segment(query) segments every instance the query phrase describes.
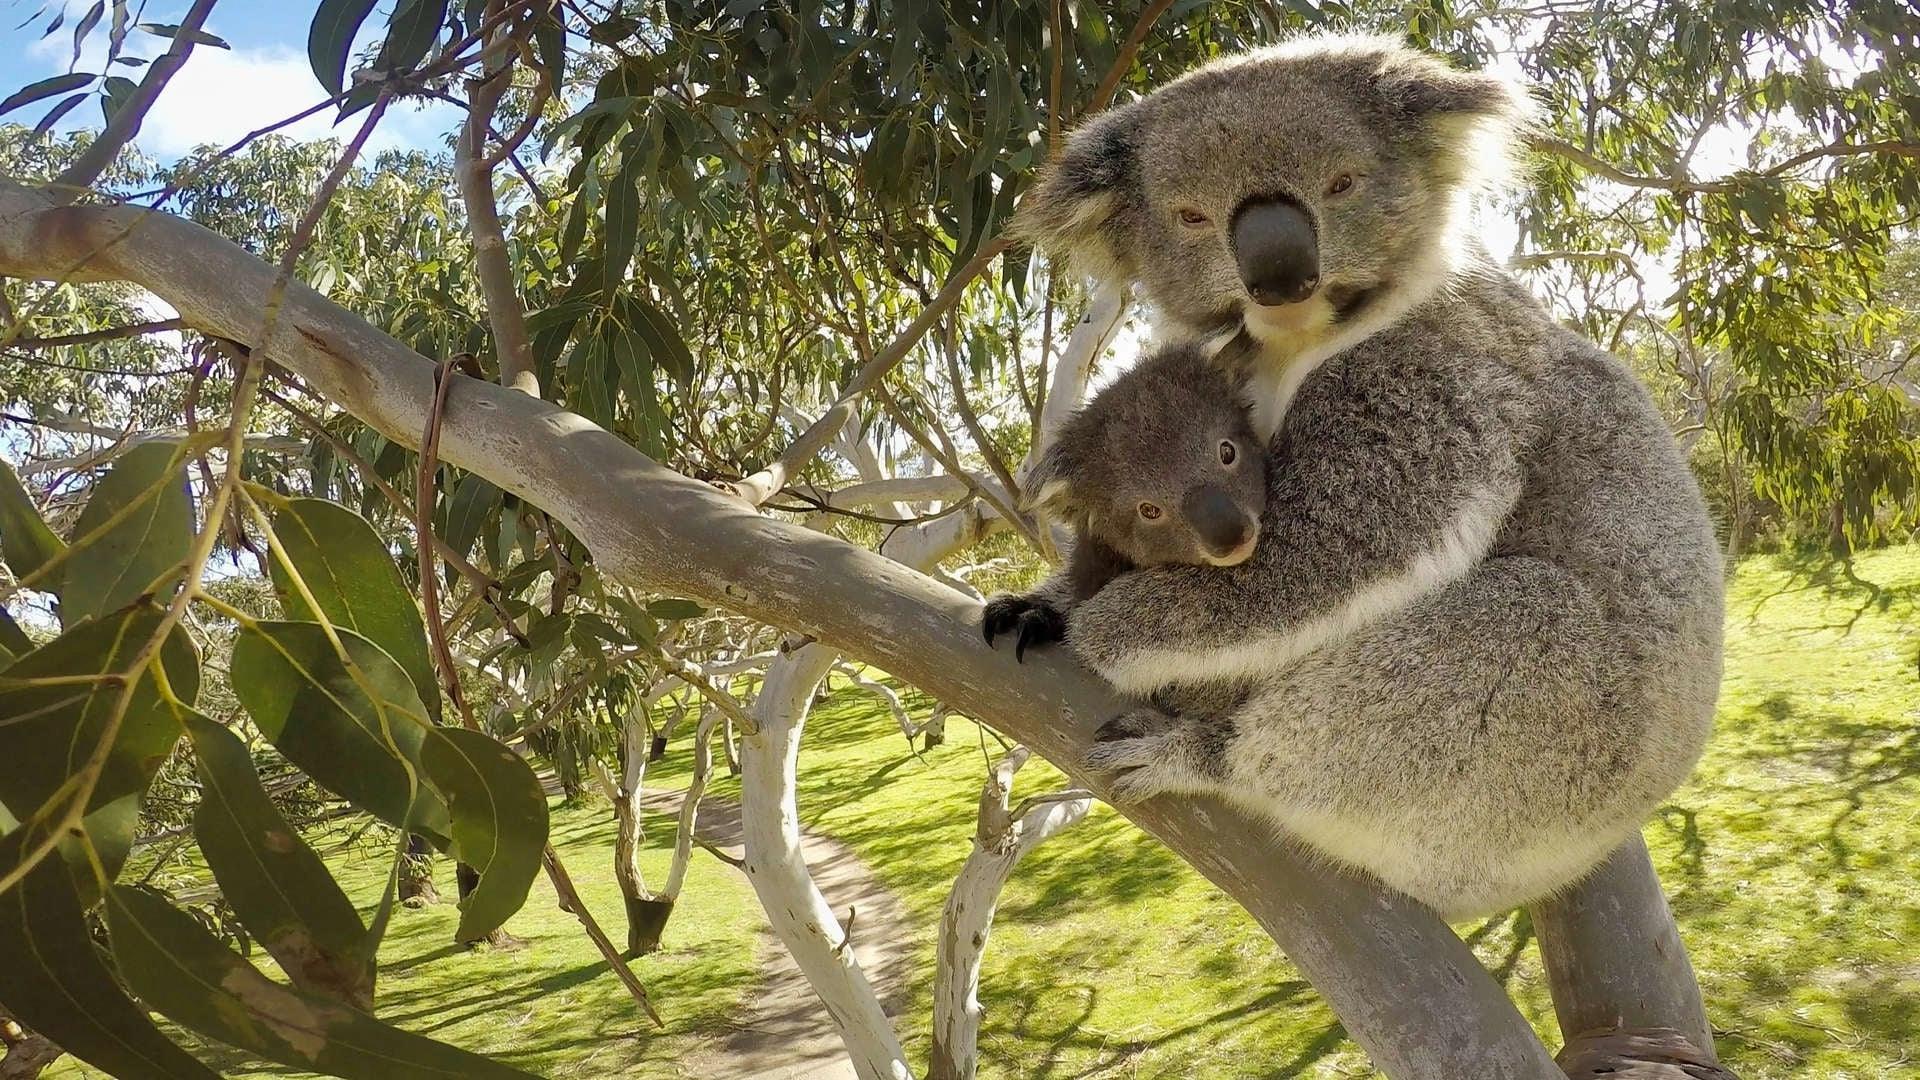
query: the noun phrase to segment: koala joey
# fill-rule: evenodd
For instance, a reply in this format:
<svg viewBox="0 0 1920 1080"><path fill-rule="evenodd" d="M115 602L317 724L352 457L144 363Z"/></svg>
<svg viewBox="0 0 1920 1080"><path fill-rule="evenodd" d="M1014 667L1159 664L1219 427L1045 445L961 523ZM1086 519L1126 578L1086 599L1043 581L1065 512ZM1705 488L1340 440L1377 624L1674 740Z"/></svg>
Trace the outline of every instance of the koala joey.
<svg viewBox="0 0 1920 1080"><path fill-rule="evenodd" d="M998 634L1014 632L1017 658L1030 647L1059 640L1066 630L1062 613L1128 569L1177 563L1233 566L1253 553L1266 494L1265 442L1255 434L1236 379L1196 343L1180 343L1156 349L1110 383L1064 423L1027 478L1029 507L1064 525L1075 535L1064 567L1032 594L997 598L987 606L982 627L990 645Z"/></svg>
<svg viewBox="0 0 1920 1080"><path fill-rule="evenodd" d="M1084 598L1056 592L1029 598L1063 625L1065 645L1120 689L1146 702L1186 688L1242 686L1233 708L1182 712L1143 707L1106 723L1086 761L1120 804L1164 793L1211 793L1246 805L1337 862L1366 870L1455 920L1504 910L1562 890L1606 857L1688 776L1708 736L1721 678L1722 563L1701 493L1650 396L1623 363L1559 324L1477 246L1468 209L1526 114L1526 97L1499 79L1459 70L1384 38L1314 36L1214 62L1081 127L1020 206L1016 225L1042 248L1095 277L1139 286L1163 336L1244 346L1255 431L1266 439L1266 494L1253 554L1229 566L1186 560L1126 569ZM1145 402L1128 424L1181 415L1187 404ZM1089 516L1084 523L1103 541L1113 521Z"/></svg>

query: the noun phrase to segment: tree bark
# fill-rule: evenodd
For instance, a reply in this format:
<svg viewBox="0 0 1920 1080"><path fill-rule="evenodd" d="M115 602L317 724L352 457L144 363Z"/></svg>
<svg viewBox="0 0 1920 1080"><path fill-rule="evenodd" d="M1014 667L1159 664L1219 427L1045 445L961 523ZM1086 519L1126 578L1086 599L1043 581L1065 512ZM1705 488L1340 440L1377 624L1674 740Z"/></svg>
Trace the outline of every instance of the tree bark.
<svg viewBox="0 0 1920 1080"><path fill-rule="evenodd" d="M410 834L405 858L402 864L398 892L400 901L407 907L416 908L439 903L440 899L433 877L432 861L433 853L430 843L416 834Z"/></svg>
<svg viewBox="0 0 1920 1080"><path fill-rule="evenodd" d="M1644 840L1636 834L1590 876L1562 895L1533 907L1531 911L1562 1036L1569 1043L1590 1032L1614 1029L1674 1028L1712 1061L1715 1046L1695 975L1653 868Z"/></svg>
<svg viewBox="0 0 1920 1080"><path fill-rule="evenodd" d="M1057 650L1022 665L979 641L979 604L879 554L760 515L745 503L655 463L608 432L547 402L472 379L459 379L448 393L439 456L552 513L593 550L600 570L617 580L703 600L765 622L798 630L895 675L1012 736L1099 793L1105 787L1078 768L1095 728L1129 704ZM1430 910L1369 880L1331 868L1274 835L1270 826L1215 799L1154 799L1126 813L1248 909L1328 1000L1348 1031L1394 1080L1548 1080L1562 1075L1520 1014L1463 943ZM254 341L274 270L233 244L190 222L125 206L56 207L42 191L0 181L0 274L77 281L127 280L149 288L196 328L245 343L298 373L328 398L397 442L416 444L433 398L433 364L304 286L290 286L271 341ZM1639 864L1620 869L1620 883L1657 887Z"/></svg>

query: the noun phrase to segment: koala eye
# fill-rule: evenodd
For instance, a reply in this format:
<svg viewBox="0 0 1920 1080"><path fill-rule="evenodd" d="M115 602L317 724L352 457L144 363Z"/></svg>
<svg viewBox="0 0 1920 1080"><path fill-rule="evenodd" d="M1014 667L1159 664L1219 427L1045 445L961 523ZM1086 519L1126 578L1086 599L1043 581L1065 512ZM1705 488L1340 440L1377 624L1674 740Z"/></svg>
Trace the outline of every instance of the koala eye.
<svg viewBox="0 0 1920 1080"><path fill-rule="evenodd" d="M1138 511L1142 518L1148 520L1158 520L1162 515L1163 511L1159 506L1151 502L1143 502L1139 504Z"/></svg>
<svg viewBox="0 0 1920 1080"><path fill-rule="evenodd" d="M1184 208L1179 211L1179 219L1184 225L1195 226L1207 224L1210 219L1205 213L1193 208Z"/></svg>
<svg viewBox="0 0 1920 1080"><path fill-rule="evenodd" d="M1344 172L1331 179L1326 188L1326 194L1330 196L1340 195L1350 190L1355 185L1355 178L1353 174L1348 172Z"/></svg>
<svg viewBox="0 0 1920 1080"><path fill-rule="evenodd" d="M1232 465L1237 457L1237 449L1231 440L1223 440L1219 446L1219 459L1223 465Z"/></svg>

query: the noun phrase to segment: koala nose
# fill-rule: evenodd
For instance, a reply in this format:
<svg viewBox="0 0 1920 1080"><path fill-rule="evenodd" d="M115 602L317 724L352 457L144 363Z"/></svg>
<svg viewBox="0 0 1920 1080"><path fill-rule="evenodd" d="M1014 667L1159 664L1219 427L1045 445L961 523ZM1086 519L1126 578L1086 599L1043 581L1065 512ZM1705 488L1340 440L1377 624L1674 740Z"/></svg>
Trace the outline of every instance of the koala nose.
<svg viewBox="0 0 1920 1080"><path fill-rule="evenodd" d="M1204 485L1189 492L1183 497L1182 510L1189 524L1210 556L1224 557L1249 546L1249 541L1256 533L1257 525L1224 488L1214 485Z"/></svg>
<svg viewBox="0 0 1920 1080"><path fill-rule="evenodd" d="M1278 306L1308 299L1318 286L1320 270L1315 232L1311 216L1296 202L1283 196L1249 199L1237 208L1231 220L1231 237L1239 274L1251 297L1261 306Z"/></svg>

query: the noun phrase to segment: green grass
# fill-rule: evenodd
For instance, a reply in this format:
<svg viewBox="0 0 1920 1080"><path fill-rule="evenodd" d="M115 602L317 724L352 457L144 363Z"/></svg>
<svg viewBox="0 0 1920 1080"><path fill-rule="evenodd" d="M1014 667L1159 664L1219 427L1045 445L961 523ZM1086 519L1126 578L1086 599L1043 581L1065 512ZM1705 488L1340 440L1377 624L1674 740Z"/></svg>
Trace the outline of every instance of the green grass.
<svg viewBox="0 0 1920 1080"><path fill-rule="evenodd" d="M525 907L508 922L507 930L528 943L518 950L464 949L453 944L458 921L451 862L437 861L436 881L446 902L420 910L396 909L381 951L375 1010L382 1020L553 1078L615 1076L659 1080L684 1076L678 1064L702 1035L722 1030L727 1016L737 1013L754 983L757 913L751 890L737 871L697 852L660 950L631 963L667 1025L654 1029L604 963L575 918L558 910L545 875L537 879ZM603 804L553 811L552 838L584 900L617 945L625 943L624 909L612 871L613 813ZM387 858L359 845L327 856L336 877L368 918L385 882ZM312 1075L261 1063L168 1028L220 1072L233 1078ZM672 840L671 823L651 818L641 863L649 885L664 883ZM44 1075L50 1078L99 1077L103 1074L66 1056ZM256 947L252 960L277 978L277 967Z"/></svg>
<svg viewBox="0 0 1920 1080"><path fill-rule="evenodd" d="M1863 554L1848 574L1828 563L1769 557L1746 562L1729 592L1727 673L1719 727L1700 769L1645 830L1722 1036L1720 1053L1744 1080L1915 1080L1920 1069L1920 684L1916 684L1920 548ZM984 1078L1022 1080L1112 1077L1321 1078L1375 1075L1315 994L1239 907L1102 805L1086 821L1041 848L1018 871L1001 907L982 976ZM533 942L528 952L497 954L452 950L453 908L399 914L383 959L382 1016L552 1076L669 1077L692 1032L716 1029L750 986L750 894L736 872L699 857L665 952L636 966L670 1020L665 1036L649 1034L568 917L556 912L543 882L509 929ZM965 720L950 721L947 745L916 756L872 697L842 690L813 713L802 753L801 813L807 825L850 843L909 909L919 974L905 1035L915 1060L925 1062L934 932L947 887L969 850L980 781L997 748ZM1461 928L1551 1046L1558 1042L1529 923L1521 914ZM621 924L608 864L611 818L604 809L560 813L555 831L577 879L610 929ZM1036 760L1020 775L1017 797L1061 785L1058 772ZM670 824L650 819L649 881L663 874ZM372 898L377 866L344 867L358 897ZM648 781L684 783L684 754ZM715 794L737 796L737 783L720 778Z"/></svg>

